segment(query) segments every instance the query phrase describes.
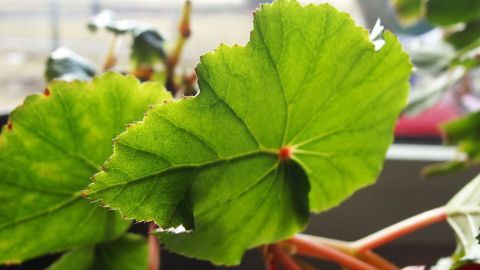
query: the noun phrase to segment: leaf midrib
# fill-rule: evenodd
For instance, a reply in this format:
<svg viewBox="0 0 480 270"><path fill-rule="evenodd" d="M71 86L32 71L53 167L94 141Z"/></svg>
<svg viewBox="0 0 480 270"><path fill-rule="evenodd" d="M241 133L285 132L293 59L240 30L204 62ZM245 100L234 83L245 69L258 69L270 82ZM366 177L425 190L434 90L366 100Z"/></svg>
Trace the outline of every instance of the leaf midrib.
<svg viewBox="0 0 480 270"><path fill-rule="evenodd" d="M198 163L185 164L173 165L167 167L160 170L122 182L109 184L109 185L104 187L104 188L91 191L88 191L88 195L92 195L98 193L103 192L110 189L121 186L134 184L138 182L153 180L151 178L155 176L161 175L169 172L184 169L188 169L199 168L214 165L218 163L225 162L229 162L235 160L262 154L267 155L278 156L277 150L269 149L256 149L256 150L243 153L226 157L221 157L207 161Z"/></svg>

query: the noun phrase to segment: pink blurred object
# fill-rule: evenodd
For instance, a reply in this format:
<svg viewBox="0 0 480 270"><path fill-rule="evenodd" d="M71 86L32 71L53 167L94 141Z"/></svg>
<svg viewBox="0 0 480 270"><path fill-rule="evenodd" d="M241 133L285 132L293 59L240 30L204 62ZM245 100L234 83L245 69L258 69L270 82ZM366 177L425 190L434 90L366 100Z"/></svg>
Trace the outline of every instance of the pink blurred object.
<svg viewBox="0 0 480 270"><path fill-rule="evenodd" d="M398 138L423 138L430 139L428 138L436 139L441 138L440 124L459 117L463 115L462 111L452 98L444 98L439 103L416 116L409 116L405 115L401 116L397 123L395 130L395 136Z"/></svg>

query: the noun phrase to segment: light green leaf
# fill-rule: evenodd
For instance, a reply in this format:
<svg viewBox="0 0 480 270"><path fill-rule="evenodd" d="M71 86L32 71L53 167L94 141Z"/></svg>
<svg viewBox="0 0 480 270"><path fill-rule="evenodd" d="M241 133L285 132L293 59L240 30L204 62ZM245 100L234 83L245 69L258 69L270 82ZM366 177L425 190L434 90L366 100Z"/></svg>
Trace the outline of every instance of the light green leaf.
<svg viewBox="0 0 480 270"><path fill-rule="evenodd" d="M126 124L141 118L149 104L155 104L171 97L160 84L140 84L134 77L126 77L113 73L109 73L88 83L76 81L70 83L58 81L50 84L43 94L34 95L27 98L22 106L12 112L9 122L3 129L0 139L0 263L19 261L81 245L87 245L113 239L117 237L127 229L129 222L121 220L118 214L99 207L80 197L82 192L90 182L90 177L99 170L99 166L112 152L112 139L124 129Z"/></svg>
<svg viewBox="0 0 480 270"><path fill-rule="evenodd" d="M480 175L479 175L463 188L450 200L446 206L448 217L448 222L456 234L457 244L457 248L453 257L454 261L454 265L458 266L467 263L480 263L480 245L476 238L479 233L480 221Z"/></svg>
<svg viewBox="0 0 480 270"><path fill-rule="evenodd" d="M117 139L113 155L105 165L105 170L95 176L95 182L89 188L89 195L126 216L142 221L154 220L163 230L161 239L172 251L222 264L238 264L246 249L287 238L305 227L310 211L319 212L337 205L357 190L374 182L381 168L386 151L392 140L394 123L406 100L411 64L396 38L389 31L384 34L386 44L376 52L366 30L356 26L351 18L328 5L310 5L303 7L297 1L279 0L256 11L250 40L245 47L221 45L215 52L204 55L196 69L201 90L198 96L155 107L147 114L142 123L132 126ZM191 233L175 234L192 228Z"/></svg>
<svg viewBox="0 0 480 270"><path fill-rule="evenodd" d="M63 255L60 259L50 266L47 270L120 270L148 270L148 247L146 239L139 235L133 234L127 234L113 241L104 243L91 247L84 247L75 249Z"/></svg>

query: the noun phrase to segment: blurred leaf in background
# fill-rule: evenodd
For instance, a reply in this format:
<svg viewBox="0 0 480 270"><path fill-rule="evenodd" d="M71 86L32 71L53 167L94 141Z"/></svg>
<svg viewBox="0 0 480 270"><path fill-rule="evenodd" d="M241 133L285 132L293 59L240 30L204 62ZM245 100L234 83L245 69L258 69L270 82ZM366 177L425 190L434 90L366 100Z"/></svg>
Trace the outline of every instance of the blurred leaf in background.
<svg viewBox="0 0 480 270"><path fill-rule="evenodd" d="M46 67L45 76L48 82L49 81L56 79L67 81L80 80L88 80L93 77L97 73L92 63L87 59L67 48L61 47L52 52L48 58Z"/></svg>

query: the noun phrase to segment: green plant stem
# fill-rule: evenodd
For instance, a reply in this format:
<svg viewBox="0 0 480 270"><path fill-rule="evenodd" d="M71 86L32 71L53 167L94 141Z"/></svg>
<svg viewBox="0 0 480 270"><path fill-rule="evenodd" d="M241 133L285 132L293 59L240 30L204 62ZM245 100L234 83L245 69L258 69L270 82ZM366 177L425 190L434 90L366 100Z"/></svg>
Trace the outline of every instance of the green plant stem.
<svg viewBox="0 0 480 270"><path fill-rule="evenodd" d="M351 243L351 246L358 252L360 252L373 249L392 241L396 239L412 232L431 225L442 221L446 220L447 216L446 210L443 206L439 208L433 209L407 219L374 233L366 237Z"/></svg>
<svg viewBox="0 0 480 270"><path fill-rule="evenodd" d="M286 270L301 270L300 266L294 261L292 257L289 256L286 252L282 250L280 246L273 244L268 247L269 251L271 251L275 261L282 265L285 269Z"/></svg>
<svg viewBox="0 0 480 270"><path fill-rule="evenodd" d="M309 256L328 260L333 261L346 268L354 270L377 270L377 268L362 261L352 256L325 244L319 243L314 243L310 241L304 239L293 237L295 238L286 241L296 247L296 252L301 255Z"/></svg>
<svg viewBox="0 0 480 270"><path fill-rule="evenodd" d="M166 88L171 91L175 94L179 91L179 87L175 81L175 70L186 42L191 34L190 24L191 8L191 1L187 0L184 5L181 18L179 25L179 35L175 44L174 48L167 58L165 62L166 70Z"/></svg>
<svg viewBox="0 0 480 270"><path fill-rule="evenodd" d="M149 246L148 268L148 270L160 270L160 249L159 244L157 239L154 235L153 233L156 228L156 227L155 223L151 222L149 224L148 247Z"/></svg>

